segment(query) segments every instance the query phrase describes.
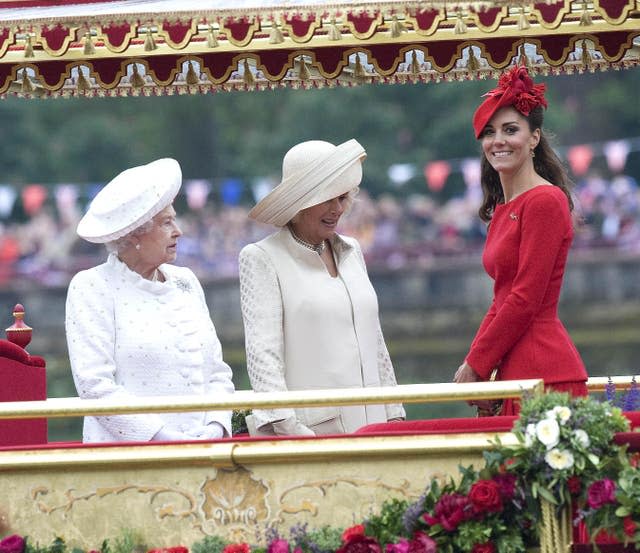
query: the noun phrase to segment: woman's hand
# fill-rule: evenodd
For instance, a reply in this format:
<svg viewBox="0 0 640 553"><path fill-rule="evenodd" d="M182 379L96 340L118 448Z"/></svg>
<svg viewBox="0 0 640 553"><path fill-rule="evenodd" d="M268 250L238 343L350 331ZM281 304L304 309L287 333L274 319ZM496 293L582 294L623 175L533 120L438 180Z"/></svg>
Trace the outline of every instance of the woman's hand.
<svg viewBox="0 0 640 553"><path fill-rule="evenodd" d="M276 435L286 435L309 436L315 436L315 433L310 428L299 422L295 417L291 417L282 420L276 421L271 424Z"/></svg>
<svg viewBox="0 0 640 553"><path fill-rule="evenodd" d="M224 427L220 423L216 422L212 422L208 424L203 426L197 427L191 430L187 431L187 433L192 439L201 440L210 440L219 439L223 437L225 432Z"/></svg>
<svg viewBox="0 0 640 553"><path fill-rule="evenodd" d="M457 370L454 377L454 383L460 383L477 382L481 380L481 379L478 375L466 361L464 361Z"/></svg>

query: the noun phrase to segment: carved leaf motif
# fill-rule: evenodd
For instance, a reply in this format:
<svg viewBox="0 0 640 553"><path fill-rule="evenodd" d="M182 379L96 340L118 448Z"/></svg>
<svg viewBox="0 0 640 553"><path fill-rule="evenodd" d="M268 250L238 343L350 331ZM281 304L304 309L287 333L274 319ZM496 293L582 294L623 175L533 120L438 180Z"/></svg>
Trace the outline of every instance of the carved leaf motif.
<svg viewBox="0 0 640 553"><path fill-rule="evenodd" d="M266 498L270 488L260 481L253 479L250 472L243 468L239 468L235 470L219 470L215 479L207 479L202 486L202 491L204 498L202 509L206 519L215 520L221 525L226 525L239 522L246 524L267 520L269 516L269 509Z"/></svg>

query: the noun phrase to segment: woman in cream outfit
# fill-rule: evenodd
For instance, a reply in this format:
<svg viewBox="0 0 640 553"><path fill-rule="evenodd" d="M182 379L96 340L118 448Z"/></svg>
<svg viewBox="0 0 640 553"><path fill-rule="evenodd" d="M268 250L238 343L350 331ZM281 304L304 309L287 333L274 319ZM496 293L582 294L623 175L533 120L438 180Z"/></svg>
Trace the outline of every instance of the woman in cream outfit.
<svg viewBox="0 0 640 553"><path fill-rule="evenodd" d="M341 216L353 200L362 177L361 162L367 154L356 140L350 140L338 146L322 141L308 141L293 147L283 158L283 181L253 208L249 216L258 221L280 227L278 231L261 241L244 247L239 257L242 314L244 319L248 371L253 389L259 392L310 389L346 388L396 385L394 370L381 332L376 294L368 277L362 253L356 240L336 233L336 227ZM340 407L254 410L247 422L252 435L308 435L352 432L364 425L405 417L402 405L367 405Z"/></svg>
<svg viewBox="0 0 640 553"><path fill-rule="evenodd" d="M79 397L88 399L111 398L124 399L139 396L196 395L212 399L234 392L231 370L222 358L221 346L212 323L200 282L189 269L172 265L181 233L172 203L181 185L181 169L174 159L161 159L146 165L125 170L102 189L79 224L78 235L92 243L106 243L109 254L106 263L74 275L69 287L66 306L66 332L72 372ZM83 442L215 439L231 434L231 413L226 411L84 417Z"/></svg>

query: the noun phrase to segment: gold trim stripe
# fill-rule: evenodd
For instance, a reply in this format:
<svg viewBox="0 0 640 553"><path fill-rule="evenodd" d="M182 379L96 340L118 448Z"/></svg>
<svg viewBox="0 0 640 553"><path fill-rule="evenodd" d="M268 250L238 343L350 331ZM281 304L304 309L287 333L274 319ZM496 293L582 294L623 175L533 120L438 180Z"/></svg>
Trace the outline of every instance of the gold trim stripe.
<svg viewBox="0 0 640 553"><path fill-rule="evenodd" d="M543 381L539 379L514 381L486 382L459 384L450 383L401 385L393 387L380 387L308 390L262 393L245 390L238 391L228 396L214 401L192 396L159 396L122 399L99 399L91 400L76 398L52 398L42 401L0 402L0 419L17 419L41 417L59 418L92 415L175 412L257 408L298 407L313 407L333 405L353 405L395 403L427 403L463 400L474 400L519 397L526 392L534 393L543 390Z"/></svg>

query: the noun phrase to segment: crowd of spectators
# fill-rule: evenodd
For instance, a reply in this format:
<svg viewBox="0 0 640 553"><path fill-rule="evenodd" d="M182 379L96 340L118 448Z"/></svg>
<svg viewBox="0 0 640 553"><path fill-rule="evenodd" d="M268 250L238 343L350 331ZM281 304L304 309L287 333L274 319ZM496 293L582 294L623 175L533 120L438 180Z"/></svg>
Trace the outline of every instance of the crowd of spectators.
<svg viewBox="0 0 640 553"><path fill-rule="evenodd" d="M479 188L469 188L465 194L439 203L426 193L401 196L384 195L374 199L361 190L351 213L343 218L342 231L360 240L370 270L396 270L412 267L427 268L443 257L478 255L482 249L487 229L476 214L481 200ZM52 206L45 204L38 212L20 220L0 219L0 286L5 286L13 280L36 282L46 286L66 286L71 276L79 270L96 264L107 256L103 247L89 244L77 238L75 231L80 209L60 215ZM209 202L198 210L186 210L179 214L184 235L180 242L177 263L190 266L202 280L237 277L237 253L246 244L257 240L272 232L273 228L255 223L247 218L250 205L215 205ZM625 175L606 178L594 172L578 182L576 189L576 235L574 250L610 248L640 254L640 191L635 178Z"/></svg>

